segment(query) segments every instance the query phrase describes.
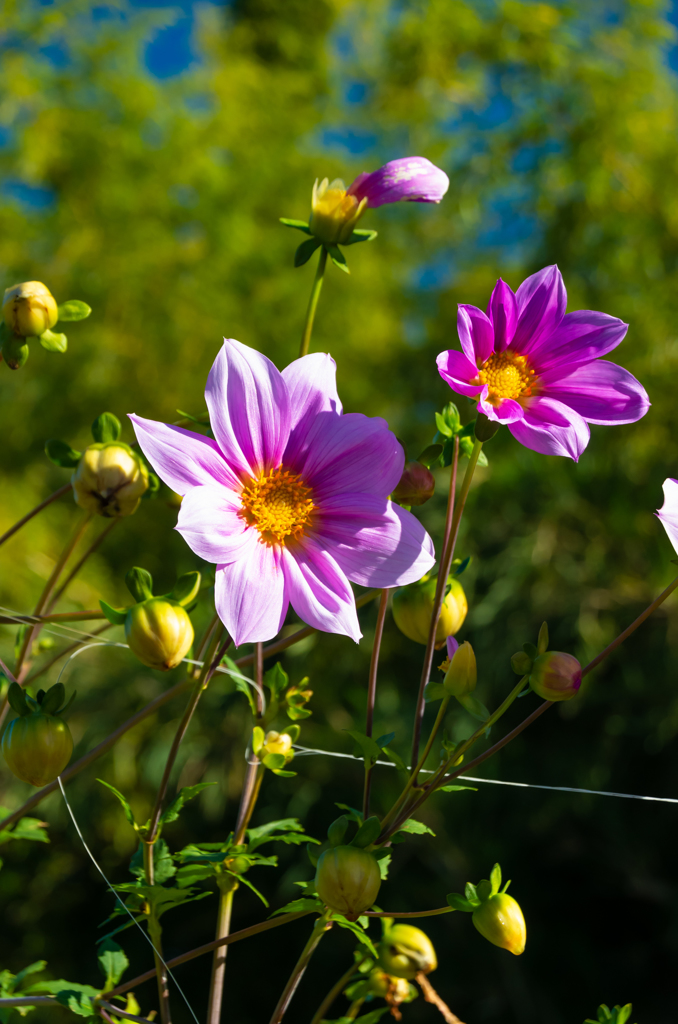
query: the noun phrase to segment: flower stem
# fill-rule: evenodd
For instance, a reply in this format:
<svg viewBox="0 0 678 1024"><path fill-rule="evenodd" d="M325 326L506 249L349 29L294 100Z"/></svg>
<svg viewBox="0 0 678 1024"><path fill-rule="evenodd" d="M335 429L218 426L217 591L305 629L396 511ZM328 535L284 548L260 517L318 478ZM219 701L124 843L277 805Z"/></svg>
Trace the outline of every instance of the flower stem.
<svg viewBox="0 0 678 1024"><path fill-rule="evenodd" d="M361 959L356 960L340 978L330 990L325 998L318 1008L312 1019L311 1024L321 1024L321 1022L336 999L348 983L353 975L358 971L367 958L367 955Z"/></svg>
<svg viewBox="0 0 678 1024"><path fill-rule="evenodd" d="M151 908L148 918L148 930L154 949L155 973L156 973L161 1020L162 1024L171 1024L171 1019L167 971L162 961L161 928L154 912ZM154 886L154 844L147 842L143 842L143 856L146 886Z"/></svg>
<svg viewBox="0 0 678 1024"><path fill-rule="evenodd" d="M24 685L29 685L42 675L46 673L59 660L78 648L89 643L90 639L101 635L114 627L111 623L107 622L81 640L77 641L63 649L56 654L37 669L26 677L24 681Z"/></svg>
<svg viewBox="0 0 678 1024"><path fill-rule="evenodd" d="M70 481L58 489L42 502L35 507L1 536L0 537L0 546L12 536L36 515L50 504L68 492L71 488Z"/></svg>
<svg viewBox="0 0 678 1024"><path fill-rule="evenodd" d="M69 573L64 581L51 598L46 608L47 615L58 601L89 558L99 547L115 527L121 522L121 518L119 517L112 520L99 534Z"/></svg>
<svg viewBox="0 0 678 1024"><path fill-rule="evenodd" d="M366 735L372 738L374 708L375 704L378 663L389 594L389 589L383 589L381 595L376 622L374 643L372 651L368 682L367 710L366 715ZM363 800L363 821L369 817L370 798L373 766L366 761Z"/></svg>
<svg viewBox="0 0 678 1024"><path fill-rule="evenodd" d="M314 952L323 936L333 925L324 914L316 922L312 932L302 952L282 993L270 1020L270 1024L280 1024Z"/></svg>
<svg viewBox="0 0 678 1024"><path fill-rule="evenodd" d="M310 297L306 315L300 348L299 356L301 357L308 354L316 310L323 282L327 259L327 249L322 245L320 249L319 259Z"/></svg>
<svg viewBox="0 0 678 1024"><path fill-rule="evenodd" d="M404 912L378 912L368 911L364 912L365 916L372 917L414 918L437 916L452 912L453 908L449 905L445 907L426 911Z"/></svg>
<svg viewBox="0 0 678 1024"><path fill-rule="evenodd" d="M221 1013L227 952L229 947L225 945L215 949L212 968L207 1018L207 1024L219 1024ZM229 880L233 883L225 890L220 890L220 895L218 917L215 939L223 938L229 935L234 894L238 884L235 880Z"/></svg>

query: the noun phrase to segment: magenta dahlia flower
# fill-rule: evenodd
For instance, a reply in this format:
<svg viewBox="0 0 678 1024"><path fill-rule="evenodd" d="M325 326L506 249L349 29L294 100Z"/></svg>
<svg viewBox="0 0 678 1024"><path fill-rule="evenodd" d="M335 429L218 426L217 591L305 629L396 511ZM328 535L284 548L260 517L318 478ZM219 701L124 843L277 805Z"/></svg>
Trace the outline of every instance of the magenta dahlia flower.
<svg viewBox="0 0 678 1024"><path fill-rule="evenodd" d="M657 516L662 522L672 545L678 554L678 480L672 478L668 478L663 482L664 499L664 503L661 509L656 512Z"/></svg>
<svg viewBox="0 0 678 1024"><path fill-rule="evenodd" d="M449 180L445 172L423 157L407 157L390 161L374 172L360 174L348 188L348 195L354 196L357 201L367 200L367 206L371 208L400 201L439 203L448 190Z"/></svg>
<svg viewBox="0 0 678 1024"><path fill-rule="evenodd" d="M650 404L645 388L627 371L614 363L599 360L622 342L629 325L603 313L584 310L566 314L566 289L557 266L549 266L526 279L515 293L500 279L494 288L486 314L472 305L459 305L458 330L463 352L449 350L437 357L439 373L455 392L477 399L478 411L493 421L507 425L515 438L525 446L543 454L570 456L576 462L590 440L589 423L609 425L635 422L646 414Z"/></svg>
<svg viewBox="0 0 678 1024"><path fill-rule="evenodd" d="M336 389L334 360L321 352L298 359L280 373L266 356L233 340L226 340L209 374L205 395L215 440L166 424L131 416L141 448L162 479L184 498L176 527L195 553L216 565L215 608L236 645L271 639L281 630L289 603L303 620L317 629L361 638L351 581L365 586L394 587L418 580L434 563L432 540L415 517L387 499L402 475L405 453L383 419L343 413Z"/></svg>

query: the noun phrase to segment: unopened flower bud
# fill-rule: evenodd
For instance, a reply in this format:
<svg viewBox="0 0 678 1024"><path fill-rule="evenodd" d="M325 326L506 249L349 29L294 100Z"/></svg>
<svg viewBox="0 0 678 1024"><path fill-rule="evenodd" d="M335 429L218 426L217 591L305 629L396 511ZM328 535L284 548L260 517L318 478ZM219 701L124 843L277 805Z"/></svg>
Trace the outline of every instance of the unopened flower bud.
<svg viewBox="0 0 678 1024"><path fill-rule="evenodd" d="M403 505L416 506L423 505L433 496L435 489L435 479L429 469L417 461L406 463L402 476L391 496L393 500Z"/></svg>
<svg viewBox="0 0 678 1024"><path fill-rule="evenodd" d="M472 647L468 641L458 646L453 637L448 637L447 641L449 664L444 678L443 685L448 693L455 697L462 697L468 695L475 689L477 680L477 668L475 655ZM452 649L454 644L456 650Z"/></svg>
<svg viewBox="0 0 678 1024"><path fill-rule="evenodd" d="M426 645L428 637L437 583L437 577L426 575L419 582L397 589L393 596L393 617L400 631L411 640ZM461 628L468 610L468 606L465 594L457 578L450 578L447 583L446 592L436 630L436 647L442 646L448 636L455 634Z"/></svg>
<svg viewBox="0 0 678 1024"><path fill-rule="evenodd" d="M489 898L473 911L472 918L474 925L481 935L497 946L506 949L517 956L524 951L526 942L526 926L522 911L516 900L506 893L497 893Z"/></svg>
<svg viewBox="0 0 678 1024"><path fill-rule="evenodd" d="M566 653L552 651L541 654L534 660L528 681L535 693L547 700L554 702L568 700L576 696L581 685L582 673L580 663L572 656Z"/></svg>
<svg viewBox="0 0 678 1024"><path fill-rule="evenodd" d="M8 699L13 709L19 712L19 717L10 722L2 736L2 752L8 766L16 777L37 787L42 787L54 781L62 772L70 760L73 749L73 740L67 723L59 717L58 707L62 702L64 689L62 684L56 684L46 693L39 691L37 701L28 697L15 682L10 688Z"/></svg>
<svg viewBox="0 0 678 1024"><path fill-rule="evenodd" d="M404 979L413 979L420 972L427 974L436 969L437 961L435 950L428 936L422 931L414 926L403 924L396 924L387 931L378 947L379 964L387 974Z"/></svg>
<svg viewBox="0 0 678 1024"><path fill-rule="evenodd" d="M141 498L149 486L148 470L139 457L127 446L119 442L92 444L85 450L71 479L76 503L86 510L106 517L127 516L135 512Z"/></svg>
<svg viewBox="0 0 678 1024"><path fill-rule="evenodd" d="M3 315L6 324L15 334L24 337L37 337L53 327L58 318L57 303L48 289L40 282L32 281L19 284L5 290L3 302Z"/></svg>
<svg viewBox="0 0 678 1024"><path fill-rule="evenodd" d="M326 850L318 860L315 878L315 884L319 898L332 910L342 914L350 920L355 920L373 905L377 897L381 883L381 876L378 863L372 854L359 847L349 846L337 846Z"/></svg>
<svg viewBox="0 0 678 1024"><path fill-rule="evenodd" d="M130 608L126 614L125 623L126 640L131 650L144 665L162 671L166 671L175 667L183 660L193 643L194 631L188 613L180 604L161 598L152 598Z"/></svg>
<svg viewBox="0 0 678 1024"><path fill-rule="evenodd" d="M269 731L266 735L259 756L262 757L266 754L281 754L287 757L291 752L293 741L291 737L288 733L280 733L276 731Z"/></svg>
<svg viewBox="0 0 678 1024"><path fill-rule="evenodd" d="M403 977L392 976L379 968L374 968L369 974L366 987L370 995L381 998L389 997L389 1001L399 1003L409 999L410 993L410 987L407 980Z"/></svg>
<svg viewBox="0 0 678 1024"><path fill-rule="evenodd" d="M312 199L312 211L309 223L309 228L312 234L326 244L346 243L351 235L355 226L367 207L367 199L358 200L355 196L348 194L343 181L337 179L330 183L326 177L320 184L316 181L313 188Z"/></svg>

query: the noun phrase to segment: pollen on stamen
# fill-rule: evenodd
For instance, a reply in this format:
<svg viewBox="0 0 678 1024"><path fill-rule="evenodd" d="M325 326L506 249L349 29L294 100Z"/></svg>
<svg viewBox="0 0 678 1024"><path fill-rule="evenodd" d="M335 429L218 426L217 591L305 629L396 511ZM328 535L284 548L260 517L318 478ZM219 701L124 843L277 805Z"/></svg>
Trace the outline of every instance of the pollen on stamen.
<svg viewBox="0 0 678 1024"><path fill-rule="evenodd" d="M248 482L241 493L242 508L240 514L248 524L257 528L263 542L270 544L284 544L288 538L300 539L309 525L314 507L311 488L305 485L300 476L281 467L261 477Z"/></svg>
<svg viewBox="0 0 678 1024"><path fill-rule="evenodd" d="M519 400L531 397L537 384L537 377L525 356L509 351L501 353L493 353L483 365L472 383L477 384L488 384L488 401L492 406L498 406L507 399Z"/></svg>

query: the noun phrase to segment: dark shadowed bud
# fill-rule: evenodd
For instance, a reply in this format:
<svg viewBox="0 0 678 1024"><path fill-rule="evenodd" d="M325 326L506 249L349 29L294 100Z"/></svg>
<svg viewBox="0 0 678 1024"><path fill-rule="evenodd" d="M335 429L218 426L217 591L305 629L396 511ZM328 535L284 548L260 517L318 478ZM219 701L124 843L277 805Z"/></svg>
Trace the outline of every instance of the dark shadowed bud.
<svg viewBox="0 0 678 1024"><path fill-rule="evenodd" d="M378 863L372 854L361 848L352 846L337 846L326 850L318 860L315 879L315 884L319 898L331 909L344 915L350 920L355 920L373 905L377 897L381 883L381 876Z"/></svg>
<svg viewBox="0 0 678 1024"><path fill-rule="evenodd" d="M420 972L427 974L436 969L437 961L435 950L427 935L416 927L404 924L397 924L388 929L378 947L379 964L387 974L406 979L413 979Z"/></svg>
<svg viewBox="0 0 678 1024"><path fill-rule="evenodd" d="M3 315L6 324L14 334L24 337L38 337L54 326L58 318L58 309L56 301L44 284L33 281L19 284L5 290L3 302Z"/></svg>
<svg viewBox="0 0 678 1024"><path fill-rule="evenodd" d="M73 741L67 723L57 716L67 708L61 706L64 695L64 686L58 682L46 693L40 690L35 701L14 682L10 687L8 695L9 704L20 715L7 726L2 739L2 751L8 766L16 777L37 787L45 786L57 778L69 762L73 749Z"/></svg>
<svg viewBox="0 0 678 1024"><path fill-rule="evenodd" d="M576 696L581 685L582 673L580 663L571 655L561 652L546 652L541 654L534 660L528 681L535 693L547 700L554 701L564 701Z"/></svg>
<svg viewBox="0 0 678 1024"><path fill-rule="evenodd" d="M488 941L517 955L524 951L526 942L526 927L521 908L515 899L506 893L497 893L489 898L473 911L472 920L476 928Z"/></svg>
<svg viewBox="0 0 678 1024"><path fill-rule="evenodd" d="M142 497L149 485L149 473L139 455L121 441L90 445L84 452L71 479L76 503L87 511L107 517L128 516L135 512Z"/></svg>
<svg viewBox="0 0 678 1024"><path fill-rule="evenodd" d="M435 489L435 479L429 469L417 461L406 463L401 479L390 497L401 505L416 506L423 505L433 496Z"/></svg>
<svg viewBox="0 0 678 1024"><path fill-rule="evenodd" d="M418 582L398 589L394 592L392 607L394 620L401 632L411 640L425 645L427 642L438 577L427 575ZM447 582L446 593L436 631L436 647L442 646L448 636L455 634L461 628L468 610L468 605L462 586L456 578L450 577Z"/></svg>
<svg viewBox="0 0 678 1024"><path fill-rule="evenodd" d="M177 666L187 654L194 640L194 631L188 613L180 604L161 598L152 598L134 606L127 613L125 619L125 633L127 642L131 650L144 665L162 671L167 671Z"/></svg>
<svg viewBox="0 0 678 1024"><path fill-rule="evenodd" d="M448 663L443 683L445 690L454 697L462 697L472 693L476 686L477 680L477 668L475 654L468 640L459 646L453 637L448 637L446 642L448 651Z"/></svg>
<svg viewBox="0 0 678 1024"><path fill-rule="evenodd" d="M410 987L405 977L392 976L379 968L374 968L367 977L365 989L370 995L381 998L388 998L392 1002L399 1003L410 1000Z"/></svg>

